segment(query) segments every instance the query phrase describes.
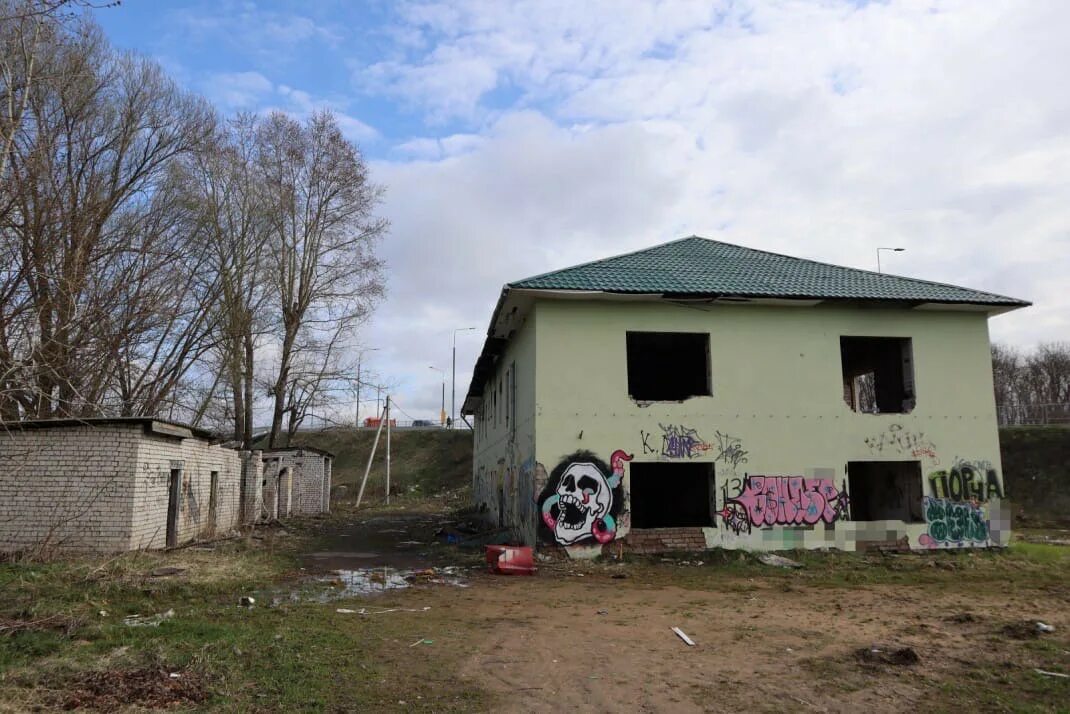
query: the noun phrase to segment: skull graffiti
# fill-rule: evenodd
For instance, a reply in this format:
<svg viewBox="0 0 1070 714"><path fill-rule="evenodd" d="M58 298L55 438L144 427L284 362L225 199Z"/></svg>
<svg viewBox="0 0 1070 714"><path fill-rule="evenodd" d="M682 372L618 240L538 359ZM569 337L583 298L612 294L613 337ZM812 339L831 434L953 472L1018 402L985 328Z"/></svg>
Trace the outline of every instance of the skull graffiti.
<svg viewBox="0 0 1070 714"><path fill-rule="evenodd" d="M612 492L606 479L598 467L591 463L572 463L564 472L556 490L558 512L553 528L557 542L564 544L571 544L593 535L601 519L608 514L612 503Z"/></svg>

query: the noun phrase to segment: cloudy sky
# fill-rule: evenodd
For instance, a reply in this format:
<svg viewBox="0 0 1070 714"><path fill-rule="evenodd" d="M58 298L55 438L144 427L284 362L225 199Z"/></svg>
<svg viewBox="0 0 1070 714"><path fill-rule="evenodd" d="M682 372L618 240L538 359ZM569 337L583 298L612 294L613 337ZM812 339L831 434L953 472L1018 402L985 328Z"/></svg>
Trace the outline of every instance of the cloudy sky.
<svg viewBox="0 0 1070 714"><path fill-rule="evenodd" d="M430 365L449 370L452 328L479 326L458 336L458 398L460 402L500 287L515 279L691 234L871 270L877 246L902 246L906 251L881 257L886 272L974 287L1031 300L1036 306L991 320L993 338L1027 347L1044 340L1070 340L1070 41L1070 4L1062 0L982 0L855 2L832 0L657 2L548 0L475 2L144 0L123 0L122 6L95 13L115 45L152 55L182 84L209 97L222 111L279 109L299 116L321 106L333 109L387 191L382 211L393 224L381 250L389 265L389 295L362 336L367 360L395 389L400 405L415 418L437 414L441 381Z"/></svg>

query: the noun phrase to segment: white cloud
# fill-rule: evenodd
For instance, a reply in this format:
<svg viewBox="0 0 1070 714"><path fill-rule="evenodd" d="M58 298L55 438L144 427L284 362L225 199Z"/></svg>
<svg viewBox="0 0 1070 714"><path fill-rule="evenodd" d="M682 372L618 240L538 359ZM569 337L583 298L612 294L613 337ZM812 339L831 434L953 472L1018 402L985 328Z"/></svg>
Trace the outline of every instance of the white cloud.
<svg viewBox="0 0 1070 714"><path fill-rule="evenodd" d="M377 140L379 133L375 128L346 112L344 103L336 100L315 97L308 92L282 84L275 84L258 71L244 72L228 72L209 75L200 82L199 88L216 106L225 111L253 110L262 113L281 111L299 119L305 118L319 110L330 110L334 115L344 136L355 143Z"/></svg>
<svg viewBox="0 0 1070 714"><path fill-rule="evenodd" d="M210 75L201 83L201 88L205 95L218 106L226 110L245 109L255 106L274 92L274 85L262 73L251 71L246 72L227 72Z"/></svg>
<svg viewBox="0 0 1070 714"><path fill-rule="evenodd" d="M478 324L483 331L503 282L693 233L748 245L872 270L876 246L901 245L908 250L885 261L887 271L1031 298L1037 306L992 321L993 337L1023 344L1070 337L1070 300L1064 287L1070 259L1070 89L1062 78L1070 58L1063 30L1070 22L1070 5L1054 1L1030 3L905 0L865 4L789 1L774 3L726 3L712 10L703 3L421 3L409 6L398 34L409 38L397 57L358 72L357 84L420 108L431 128L446 120L471 126L451 148L431 131L395 147L403 160L376 162L372 175L388 187L386 210L394 225L384 247L391 265L391 292L367 339L389 347L391 368L410 376L428 414L438 407L427 362L442 363L451 327ZM459 344L459 393L465 388L479 339ZM505 86L514 92L505 107L493 92Z"/></svg>

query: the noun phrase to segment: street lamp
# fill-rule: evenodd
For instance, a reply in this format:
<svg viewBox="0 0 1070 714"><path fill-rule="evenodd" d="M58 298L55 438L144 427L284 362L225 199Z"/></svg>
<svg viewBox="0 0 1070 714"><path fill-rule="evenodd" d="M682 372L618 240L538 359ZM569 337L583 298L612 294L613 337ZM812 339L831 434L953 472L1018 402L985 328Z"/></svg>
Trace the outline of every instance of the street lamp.
<svg viewBox="0 0 1070 714"><path fill-rule="evenodd" d="M451 429L455 421L456 417L455 402L456 359L456 337L458 332L465 331L472 331L478 329L475 327L467 327L465 328L457 328L453 330L452 349L452 370L451 393L451 402L450 423Z"/></svg>
<svg viewBox="0 0 1070 714"><path fill-rule="evenodd" d="M359 417L360 405L361 371L363 355L365 351L379 351L380 348L364 348L359 351L358 356L356 387L356 397L355 420L355 424L358 429L360 426L360 421Z"/></svg>
<svg viewBox="0 0 1070 714"><path fill-rule="evenodd" d="M902 252L905 251L905 248L899 247L879 247L876 252L877 258L878 273L881 273L880 255L880 251Z"/></svg>
<svg viewBox="0 0 1070 714"><path fill-rule="evenodd" d="M441 402L440 419L440 425L444 426L446 414L445 411L445 371L434 366L429 366L429 368L440 373L442 378Z"/></svg>

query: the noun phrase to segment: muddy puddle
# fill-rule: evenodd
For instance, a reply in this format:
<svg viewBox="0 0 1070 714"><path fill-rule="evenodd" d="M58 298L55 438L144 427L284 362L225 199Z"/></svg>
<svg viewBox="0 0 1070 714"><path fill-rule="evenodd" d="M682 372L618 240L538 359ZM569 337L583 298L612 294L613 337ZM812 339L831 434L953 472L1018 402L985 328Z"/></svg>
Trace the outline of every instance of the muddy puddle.
<svg viewBox="0 0 1070 714"><path fill-rule="evenodd" d="M389 568L378 568L362 570L338 570L333 575L320 577L320 581L330 584L339 597L348 597L374 595L389 590L395 590L421 586L446 585L458 587L469 587L462 568L455 566L415 570L396 570Z"/></svg>
<svg viewBox="0 0 1070 714"><path fill-rule="evenodd" d="M264 598L274 607L289 603L304 602L326 602L356 597L372 597L387 592L413 588L444 586L465 588L470 587L465 569L459 566L414 569L398 569L387 567L379 567L352 569L340 569L329 573L308 578L297 588L284 593L274 592Z"/></svg>

